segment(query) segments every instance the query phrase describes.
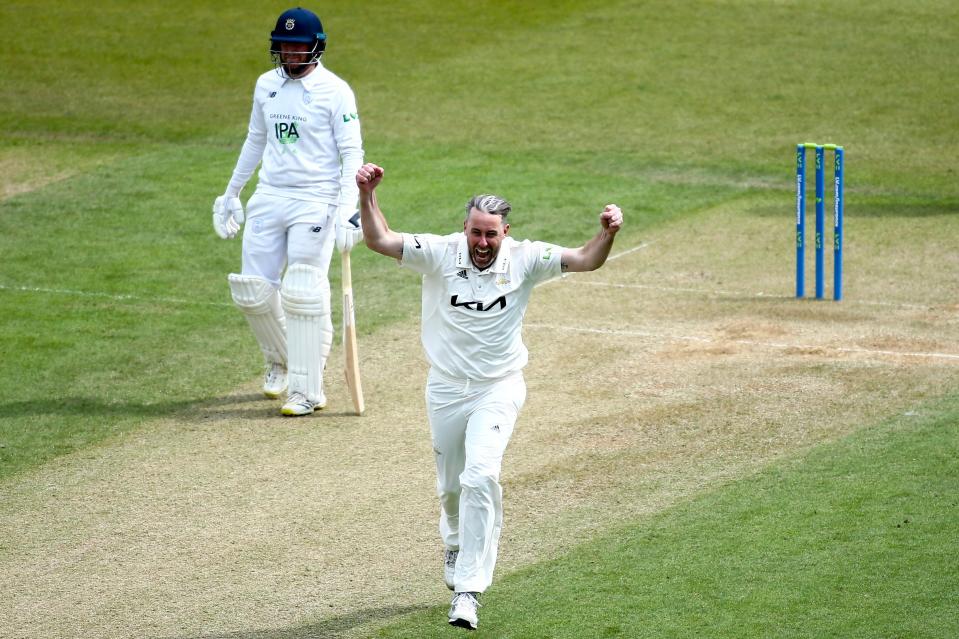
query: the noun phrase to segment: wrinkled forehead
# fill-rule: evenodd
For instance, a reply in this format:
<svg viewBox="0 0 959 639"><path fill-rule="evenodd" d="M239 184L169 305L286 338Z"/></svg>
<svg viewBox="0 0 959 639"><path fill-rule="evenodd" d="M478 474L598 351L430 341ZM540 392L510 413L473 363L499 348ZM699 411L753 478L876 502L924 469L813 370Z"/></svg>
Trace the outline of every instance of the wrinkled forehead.
<svg viewBox="0 0 959 639"><path fill-rule="evenodd" d="M496 230L500 231L504 229L503 216L485 212L473 207L467 216L465 225L467 230L475 228L485 232L491 230Z"/></svg>

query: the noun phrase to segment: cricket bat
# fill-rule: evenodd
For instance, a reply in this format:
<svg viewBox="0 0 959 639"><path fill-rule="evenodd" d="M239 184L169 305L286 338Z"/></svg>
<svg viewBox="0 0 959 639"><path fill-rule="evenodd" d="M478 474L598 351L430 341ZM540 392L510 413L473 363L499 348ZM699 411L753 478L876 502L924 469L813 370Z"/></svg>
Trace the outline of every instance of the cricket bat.
<svg viewBox="0 0 959 639"><path fill-rule="evenodd" d="M342 266L343 319L343 339L345 358L345 377L357 415L362 415L365 407L360 374L356 332L351 270L350 251L341 252Z"/></svg>

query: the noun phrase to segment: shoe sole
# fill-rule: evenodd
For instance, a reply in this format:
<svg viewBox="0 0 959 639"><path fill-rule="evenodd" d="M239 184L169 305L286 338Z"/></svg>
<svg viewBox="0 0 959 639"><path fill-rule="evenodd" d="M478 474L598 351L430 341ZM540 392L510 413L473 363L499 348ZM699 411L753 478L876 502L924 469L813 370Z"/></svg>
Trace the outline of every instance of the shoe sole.
<svg viewBox="0 0 959 639"><path fill-rule="evenodd" d="M314 408L313 410L303 412L297 411L293 409L289 409L283 408L281 410L281 414L288 417L305 416L310 415L318 409Z"/></svg>
<svg viewBox="0 0 959 639"><path fill-rule="evenodd" d="M478 627L468 620L461 618L450 618L448 623L452 626L464 628L468 630L476 630Z"/></svg>
<svg viewBox="0 0 959 639"><path fill-rule="evenodd" d="M297 412L295 409L283 407L281 410L281 414L284 416L294 417L297 416L304 416L309 415L326 407L325 403L321 405L315 405L312 410L303 412Z"/></svg>
<svg viewBox="0 0 959 639"><path fill-rule="evenodd" d="M273 399L279 399L286 389L282 389L282 390L274 392L264 390L263 393L266 398Z"/></svg>

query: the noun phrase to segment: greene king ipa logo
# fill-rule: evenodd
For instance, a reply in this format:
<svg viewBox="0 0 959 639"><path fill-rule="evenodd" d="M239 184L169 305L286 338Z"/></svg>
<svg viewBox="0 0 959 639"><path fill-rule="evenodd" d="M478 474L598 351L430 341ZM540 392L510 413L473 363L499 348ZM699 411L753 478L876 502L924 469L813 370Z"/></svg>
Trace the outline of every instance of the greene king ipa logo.
<svg viewBox="0 0 959 639"><path fill-rule="evenodd" d="M280 144L295 144L300 138L295 122L276 122L274 125L276 137Z"/></svg>
<svg viewBox="0 0 959 639"><path fill-rule="evenodd" d="M273 113L268 117L274 121L274 133L278 142L283 146L283 153L295 153L297 148L294 146L300 139L297 123L301 126L306 123L306 119L302 116L278 113Z"/></svg>

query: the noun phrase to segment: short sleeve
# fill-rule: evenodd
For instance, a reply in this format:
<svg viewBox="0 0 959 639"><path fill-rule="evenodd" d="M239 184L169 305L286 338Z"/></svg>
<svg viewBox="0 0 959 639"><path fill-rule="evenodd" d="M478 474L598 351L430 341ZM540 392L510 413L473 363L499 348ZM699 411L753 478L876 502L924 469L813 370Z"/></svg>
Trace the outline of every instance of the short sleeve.
<svg viewBox="0 0 959 639"><path fill-rule="evenodd" d="M399 265L423 274L433 273L441 270L444 258L446 255L449 244L448 238L441 236L429 234L415 234L403 233L403 254Z"/></svg>
<svg viewBox="0 0 959 639"><path fill-rule="evenodd" d="M562 275L562 256L564 247L539 241L531 243L530 249L527 253L526 277L534 283L541 282Z"/></svg>

